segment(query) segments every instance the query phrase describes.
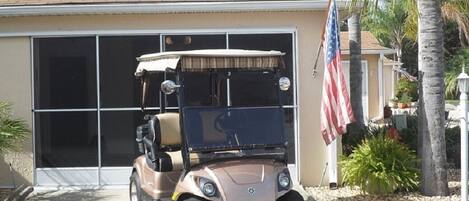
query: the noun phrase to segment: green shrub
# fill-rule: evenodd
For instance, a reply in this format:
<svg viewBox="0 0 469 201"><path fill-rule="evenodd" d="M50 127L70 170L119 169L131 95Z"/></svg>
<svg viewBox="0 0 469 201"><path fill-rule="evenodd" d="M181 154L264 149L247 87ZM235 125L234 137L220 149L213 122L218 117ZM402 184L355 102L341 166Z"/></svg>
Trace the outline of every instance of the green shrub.
<svg viewBox="0 0 469 201"><path fill-rule="evenodd" d="M405 78L402 78L398 80L396 96L399 100L404 94L408 94L406 95L410 96L411 101L417 101L418 99L418 82L412 81L409 80Z"/></svg>
<svg viewBox="0 0 469 201"><path fill-rule="evenodd" d="M404 92L400 97L398 101L400 102L398 103L404 103L408 104L408 103L412 102L413 98L409 96L407 92Z"/></svg>
<svg viewBox="0 0 469 201"><path fill-rule="evenodd" d="M356 148L350 156L342 158L340 163L343 177L344 184L349 185L359 186L361 190L370 194L387 194L395 192L396 190L409 191L415 190L418 186L419 180L419 171L417 168L417 161L415 153L396 140L386 137L386 129L382 129L382 131L379 135L367 138Z"/></svg>
<svg viewBox="0 0 469 201"><path fill-rule="evenodd" d="M405 144L412 150L416 152L417 152L418 140L418 117L415 115L408 115L406 116L407 120L407 128L403 129L402 129L398 131L401 138L401 142Z"/></svg>
<svg viewBox="0 0 469 201"><path fill-rule="evenodd" d="M20 146L22 140L30 133L27 125L25 121L18 119L13 119L11 112L11 106L7 103L0 101L0 154L9 151L14 150Z"/></svg>
<svg viewBox="0 0 469 201"><path fill-rule="evenodd" d="M364 126L363 129L353 132L348 131L346 134L342 135L342 142L343 154L346 156L350 155L352 152L365 138L375 136L384 131L382 130L387 128L385 128L374 126Z"/></svg>

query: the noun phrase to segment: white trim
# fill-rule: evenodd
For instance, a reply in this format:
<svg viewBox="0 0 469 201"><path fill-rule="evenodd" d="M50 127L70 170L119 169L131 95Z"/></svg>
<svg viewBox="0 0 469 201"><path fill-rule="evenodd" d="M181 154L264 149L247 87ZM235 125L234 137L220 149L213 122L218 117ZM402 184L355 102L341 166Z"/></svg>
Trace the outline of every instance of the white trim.
<svg viewBox="0 0 469 201"><path fill-rule="evenodd" d="M59 5L44 5L22 6L8 6L0 7L0 17L25 16L39 16L62 15L109 14L142 14L165 13L182 13L221 12L242 12L265 11L301 11L322 10L327 9L328 1L324 0L318 0L314 1L306 0L293 1L244 1L222 2L188 2L166 3L125 3L119 4L115 3L103 4L81 4ZM346 7L346 1L339 1L339 7Z"/></svg>
<svg viewBox="0 0 469 201"><path fill-rule="evenodd" d="M63 186L71 186L75 185L82 186L94 186L98 185L98 178L95 177L98 171L99 167L73 167L71 168L36 168L37 180L36 186L50 186L54 187Z"/></svg>
<svg viewBox="0 0 469 201"><path fill-rule="evenodd" d="M386 54L384 55L395 54L396 52L396 50L392 49L362 49L361 51L362 55L367 54ZM350 50L348 49L343 49L342 51L341 49L341 54L344 55L348 55L350 54Z"/></svg>
<svg viewBox="0 0 469 201"><path fill-rule="evenodd" d="M97 116L97 132L98 138L97 142L98 154L98 172L97 170L98 185L101 185L101 170L102 158L101 153L102 155L101 146L101 113L100 108L101 110L101 106L100 95L101 97L100 90L100 56L99 47L100 49L99 42L100 37L97 34L95 37L95 41L96 67L96 90Z"/></svg>
<svg viewBox="0 0 469 201"><path fill-rule="evenodd" d="M294 132L296 137L295 138L295 147L296 151L295 156L296 170L296 174L294 178L299 184L300 182L300 170L301 172L300 166L301 162L300 157L300 131L299 127L300 123L299 108L300 110L299 103L299 83L300 83L299 79L298 60L299 62L298 45L298 37L297 39L298 34L297 30L295 30L292 35L292 42L293 44L292 49L293 71L294 83L293 87L294 93L294 102L293 102L295 109L293 109L294 113Z"/></svg>
<svg viewBox="0 0 469 201"><path fill-rule="evenodd" d="M384 116L384 90L383 73L383 69L384 53L381 53L379 58L378 61L378 85L379 103L379 113L378 118L383 118Z"/></svg>
<svg viewBox="0 0 469 201"><path fill-rule="evenodd" d="M12 185L0 185L0 189L13 189L16 188Z"/></svg>
<svg viewBox="0 0 469 201"><path fill-rule="evenodd" d="M79 108L75 109L33 109L33 112L85 112L98 111L97 108Z"/></svg>
<svg viewBox="0 0 469 201"><path fill-rule="evenodd" d="M129 185L129 176L131 175L133 167L131 166L127 166L129 167L101 167L100 169L101 175L99 181L100 179L100 185Z"/></svg>
<svg viewBox="0 0 469 201"><path fill-rule="evenodd" d="M391 83L391 97L389 98L394 99L395 97L395 86L396 72L393 70L391 70L391 74L392 78ZM394 64L392 67L394 68ZM387 101L389 101L388 99Z"/></svg>
<svg viewBox="0 0 469 201"><path fill-rule="evenodd" d="M365 124L368 124L369 119L370 121L369 106L369 98L370 94L369 89L369 70L368 61L366 60L362 60L362 70L364 69L363 75L364 79L364 84L366 88L366 95L365 100L366 104L364 104L364 114Z"/></svg>
<svg viewBox="0 0 469 201"><path fill-rule="evenodd" d="M34 192L38 193L54 191L62 190L69 191L91 190L128 190L129 186L127 185L104 185L100 186L92 185L79 185L75 186L34 186Z"/></svg>
<svg viewBox="0 0 469 201"><path fill-rule="evenodd" d="M35 144L36 139L35 134L36 134L35 129L35 111L34 113L35 105L35 94L34 81L35 83L34 74L34 48L34 41L32 37L29 37L30 41L30 62L31 78L30 82L31 86L31 110L32 118L31 116L32 124L31 132L32 134L32 143L33 163L33 182L32 180L33 185L36 185L37 181L36 168L36 142Z"/></svg>
<svg viewBox="0 0 469 201"><path fill-rule="evenodd" d="M135 29L129 30L125 29L105 30L86 30L64 31L36 31L14 32L1 32L0 37L9 37L32 36L35 38L42 38L63 37L67 36L82 37L88 36L89 37L94 37L95 35L104 36L117 36L140 35L171 35L190 34L194 35L203 34L226 34L224 33L233 34L269 34L291 33L296 31L296 27L288 26L283 26L281 27L251 27L223 29L218 28L196 29Z"/></svg>

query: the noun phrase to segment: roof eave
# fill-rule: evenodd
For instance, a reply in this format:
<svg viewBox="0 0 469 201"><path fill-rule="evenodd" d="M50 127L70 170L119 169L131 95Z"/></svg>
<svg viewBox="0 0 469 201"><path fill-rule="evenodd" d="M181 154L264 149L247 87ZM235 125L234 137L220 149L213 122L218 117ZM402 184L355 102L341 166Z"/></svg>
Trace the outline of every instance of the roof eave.
<svg viewBox="0 0 469 201"><path fill-rule="evenodd" d="M8 6L0 7L0 17L29 16L71 15L102 14L143 14L166 13L181 13L214 12L242 12L265 11L279 11L322 10L326 9L328 2L325 0L301 0L297 1L262 1L206 2L188 2L166 3L131 3L119 4L115 3L107 4L81 4L59 5L46 5L24 6ZM341 0L338 4L342 7L346 7L346 0Z"/></svg>

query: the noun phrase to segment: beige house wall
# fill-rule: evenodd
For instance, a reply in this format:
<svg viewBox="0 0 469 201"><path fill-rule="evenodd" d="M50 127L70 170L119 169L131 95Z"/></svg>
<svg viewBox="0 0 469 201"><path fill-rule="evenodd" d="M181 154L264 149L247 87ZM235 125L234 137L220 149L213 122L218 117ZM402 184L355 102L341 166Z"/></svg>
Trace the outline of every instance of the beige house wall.
<svg viewBox="0 0 469 201"><path fill-rule="evenodd" d="M14 117L24 119L30 126L32 121L31 104L31 93L30 42L29 37L12 37L8 38L0 38L0 100L12 103L12 108L14 111ZM4 155L0 155L0 187L11 187L13 184L8 164L11 163L14 170L14 179L17 185L24 183L31 184L33 177L33 165L32 142L32 138L28 137L22 146L22 151L14 153L8 153Z"/></svg>
<svg viewBox="0 0 469 201"><path fill-rule="evenodd" d="M378 69L379 55L362 55L362 59L367 61L368 65L368 92L369 116L370 120L374 118L379 116L380 109L379 104L379 78Z"/></svg>
<svg viewBox="0 0 469 201"><path fill-rule="evenodd" d="M92 31L132 30L217 29L221 30L225 29L248 28L252 29L273 28L293 28L297 30L298 83L299 121L299 146L300 182L307 186L319 184L326 160L326 151L324 142L319 132L320 122L319 115L321 94L323 62L319 62L319 75L315 79L311 75L315 54L320 37L321 27L325 18L324 13L319 11L315 12L264 12L230 13L182 14L108 15L56 16L44 17L28 17L0 18L0 33L4 34L11 33L21 33L27 35L36 32L79 31L94 32ZM0 99L8 100L15 103L15 110L18 116L31 121L30 57L29 42L28 38L23 38L4 38L0 40L0 78L1 88ZM20 156L25 160L17 166L21 168L20 175L27 181L32 182L32 162L31 139ZM8 179L3 179L4 175L9 175L3 165L0 169L0 185L7 183ZM325 177L324 184L329 180Z"/></svg>
<svg viewBox="0 0 469 201"><path fill-rule="evenodd" d="M394 72L393 73L392 66L390 65L386 65L383 67L384 91L384 97L385 105L387 105L388 101L393 98L393 84L394 84L393 80L393 76L392 76Z"/></svg>

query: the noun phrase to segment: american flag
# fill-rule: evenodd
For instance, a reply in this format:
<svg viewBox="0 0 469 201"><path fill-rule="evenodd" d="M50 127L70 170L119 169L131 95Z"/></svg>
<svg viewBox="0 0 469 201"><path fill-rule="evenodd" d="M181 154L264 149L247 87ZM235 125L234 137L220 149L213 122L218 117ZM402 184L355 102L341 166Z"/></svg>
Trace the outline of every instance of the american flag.
<svg viewBox="0 0 469 201"><path fill-rule="evenodd" d="M323 45L325 57L325 63L323 87L323 91L321 105L321 132L326 143L329 144L334 141L337 135L343 135L346 131L346 125L354 121L355 121L346 85L346 81L344 77L341 60L340 45L340 35L337 18L338 18L338 13L335 0L331 0L326 23Z"/></svg>

